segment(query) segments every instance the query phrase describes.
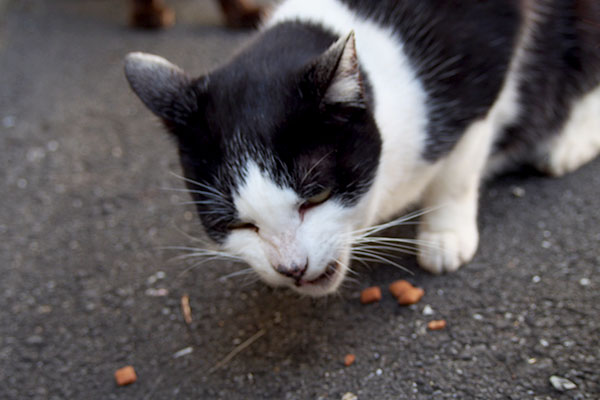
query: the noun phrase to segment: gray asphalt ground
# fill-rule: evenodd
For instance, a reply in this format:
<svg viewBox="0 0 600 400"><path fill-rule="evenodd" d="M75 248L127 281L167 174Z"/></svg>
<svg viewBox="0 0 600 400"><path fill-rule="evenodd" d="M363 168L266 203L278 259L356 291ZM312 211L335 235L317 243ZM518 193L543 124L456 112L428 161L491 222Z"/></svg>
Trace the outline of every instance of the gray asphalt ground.
<svg viewBox="0 0 600 400"><path fill-rule="evenodd" d="M180 21L166 32L141 32L126 28L126 2L117 0L6 1L0 24L0 399L341 399L348 391L363 399L600 399L600 159L559 180L530 173L503 177L487 185L481 198L481 246L474 261L453 275L435 277L419 271L412 256L399 259L413 274L385 265L356 266L360 275L336 297L314 300L283 290L273 290L247 276L219 279L246 267L216 261L193 267L194 262L173 258L186 252L160 249L164 246L197 245L189 236L201 236L194 214L183 203L187 196L161 189L184 186L171 172L179 173L175 151L157 122L128 89L122 70L123 55L137 49L163 55L196 75L212 69L250 36L248 32L223 29L215 4L204 0L172 0ZM404 278L425 289L426 295L417 306L398 307L385 288L394 280ZM135 367L139 381L125 388L115 385L113 371L129 363ZM359 304L358 291L372 284L384 287L383 301L370 305ZM179 299L189 293L193 322L189 327L183 320ZM575 387L561 392L549 382L552 375L568 379ZM221 367L215 368L229 353L251 337L259 337ZM426 322L444 318L449 325L443 331L427 331ZM345 353L356 354L356 362L347 368L342 363ZM407 228L389 234L408 237L414 233ZM193 352L175 358L176 352L189 347ZM428 305L433 315L423 314Z"/></svg>

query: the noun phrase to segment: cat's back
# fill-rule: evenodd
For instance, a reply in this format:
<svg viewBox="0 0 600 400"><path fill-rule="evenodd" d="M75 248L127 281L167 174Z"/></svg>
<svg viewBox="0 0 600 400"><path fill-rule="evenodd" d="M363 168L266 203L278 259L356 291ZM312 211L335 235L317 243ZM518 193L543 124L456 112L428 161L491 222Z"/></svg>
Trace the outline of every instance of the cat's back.
<svg viewBox="0 0 600 400"><path fill-rule="evenodd" d="M519 5L516 0L504 1L456 0L286 0L275 14L270 24L293 19L313 23L340 35L352 30L356 31L358 55L370 81L382 80L380 84L374 82L375 89L384 92L396 89L399 98L410 97L417 110L421 102L426 116L427 147L422 153L427 159L434 160L449 152L467 126L473 121L484 116L497 98L509 66L520 25ZM387 102L390 96L386 96L380 103ZM419 88L406 88L411 85Z"/></svg>

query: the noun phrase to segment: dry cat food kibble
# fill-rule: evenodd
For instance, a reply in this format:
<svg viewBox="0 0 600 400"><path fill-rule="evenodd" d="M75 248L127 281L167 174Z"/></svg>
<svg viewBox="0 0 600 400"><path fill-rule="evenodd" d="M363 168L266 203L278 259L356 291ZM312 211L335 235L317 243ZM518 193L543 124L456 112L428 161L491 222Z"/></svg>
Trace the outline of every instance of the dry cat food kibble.
<svg viewBox="0 0 600 400"><path fill-rule="evenodd" d="M380 301L382 297L381 291L379 287L375 286L374 287L370 287L365 289L361 292L360 300L362 304L367 304Z"/></svg>
<svg viewBox="0 0 600 400"><path fill-rule="evenodd" d="M116 382L120 386L128 385L133 383L137 380L137 376L133 367L131 366L126 366L119 369L114 374Z"/></svg>
<svg viewBox="0 0 600 400"><path fill-rule="evenodd" d="M389 289L393 296L397 299L399 304L403 305L407 305L416 304L422 298L425 293L423 289L415 287L412 284L405 280L398 280L389 285Z"/></svg>
<svg viewBox="0 0 600 400"><path fill-rule="evenodd" d="M410 305L418 303L425 293L423 289L419 288L414 288L410 290L405 292L399 297L398 298L398 303L401 305Z"/></svg>
<svg viewBox="0 0 600 400"><path fill-rule="evenodd" d="M446 321L444 320L431 320L427 325L428 329L431 330L440 330L445 328L446 326Z"/></svg>
<svg viewBox="0 0 600 400"><path fill-rule="evenodd" d="M394 297L397 298L404 292L408 290L414 289L414 286L409 282L405 280L399 280L392 282L389 286L389 290Z"/></svg>
<svg viewBox="0 0 600 400"><path fill-rule="evenodd" d="M353 364L356 358L354 354L347 354L344 359L344 364L345 366L349 366Z"/></svg>

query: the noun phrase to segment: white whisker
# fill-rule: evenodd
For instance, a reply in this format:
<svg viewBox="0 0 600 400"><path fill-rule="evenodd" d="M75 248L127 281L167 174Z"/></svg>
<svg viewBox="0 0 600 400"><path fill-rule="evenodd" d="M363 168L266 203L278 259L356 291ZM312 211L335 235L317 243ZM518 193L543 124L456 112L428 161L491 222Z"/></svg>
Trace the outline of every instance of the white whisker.
<svg viewBox="0 0 600 400"><path fill-rule="evenodd" d="M408 222L414 219L443 207L444 206L435 206L437 207L432 207L415 211L391 221L385 223L364 228L360 229L350 232L351 235L358 234L361 236L368 236L374 233L393 227L403 225Z"/></svg>
<svg viewBox="0 0 600 400"><path fill-rule="evenodd" d="M221 282L223 282L233 277L236 277L249 274L254 272L255 271L251 268L247 268L228 274L227 274L217 279Z"/></svg>
<svg viewBox="0 0 600 400"><path fill-rule="evenodd" d="M417 249L421 247L427 247L433 249L440 249L439 245L429 241L414 239L393 238L379 237L373 237L372 240L363 240L355 242L360 245L365 244L379 244L392 246L393 245L403 246L409 247L409 245L415 245L411 248Z"/></svg>
<svg viewBox="0 0 600 400"><path fill-rule="evenodd" d="M227 196L216 188L212 186L191 179L177 174L173 172L171 172L171 174L180 179L184 180L184 181L208 190L214 194L218 195L221 197L223 201L228 202Z"/></svg>
<svg viewBox="0 0 600 400"><path fill-rule="evenodd" d="M212 261L218 260L222 260L224 259L219 256L212 256L214 257L209 257L202 260L193 264L187 268L178 275L180 277L182 276L191 270L197 268L206 263ZM238 262L243 263L244 261L240 259L228 259L225 261L228 261L236 263Z"/></svg>
<svg viewBox="0 0 600 400"><path fill-rule="evenodd" d="M376 246L378 245L371 245L369 246L359 246L353 247L353 250L381 251L384 251L404 253L412 255L418 255L418 249L412 247L400 245L388 246L382 245ZM384 254L389 254L387 253L381 253Z"/></svg>
<svg viewBox="0 0 600 400"><path fill-rule="evenodd" d="M345 267L348 272L354 275L359 276L358 272L355 271L347 265L348 264L343 263L337 259L335 261L344 267ZM336 272L337 274L337 271Z"/></svg>
<svg viewBox="0 0 600 400"><path fill-rule="evenodd" d="M365 250L358 250L357 252L353 251L353 254L357 254L360 256L364 256L376 259L384 263L392 265L398 268L406 271L410 273L410 271L405 267L397 263L392 261L388 258L384 257L381 255ZM365 259L367 258L363 257L361 258Z"/></svg>
<svg viewBox="0 0 600 400"><path fill-rule="evenodd" d="M194 242L198 242L204 246L206 248L216 245L214 243L210 242L205 239L193 236L186 232L182 229L174 225L175 230L179 233L183 235L189 240L193 241Z"/></svg>

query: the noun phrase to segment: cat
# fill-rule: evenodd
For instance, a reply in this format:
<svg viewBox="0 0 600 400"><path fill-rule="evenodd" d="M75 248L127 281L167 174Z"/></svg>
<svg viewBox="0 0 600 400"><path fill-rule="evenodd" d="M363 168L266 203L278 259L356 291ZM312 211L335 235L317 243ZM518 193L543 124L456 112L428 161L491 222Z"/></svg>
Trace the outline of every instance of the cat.
<svg viewBox="0 0 600 400"><path fill-rule="evenodd" d="M418 263L434 274L454 271L472 259L478 245L477 209L480 183L488 171L519 163L530 163L555 176L566 174L594 158L600 151L600 4L594 0L530 0L492 1L468 0L286 0L265 20L258 34L226 64L207 75L192 78L175 65L155 55L131 52L125 59L125 73L131 87L147 107L158 116L176 141L186 182L207 235L225 252L244 260L270 285L287 286L302 294L322 296L336 291L346 275L353 253L376 257L368 235L392 224L374 225L391 219L411 205L420 204L424 210L417 233ZM385 241L402 248L401 239Z"/></svg>

